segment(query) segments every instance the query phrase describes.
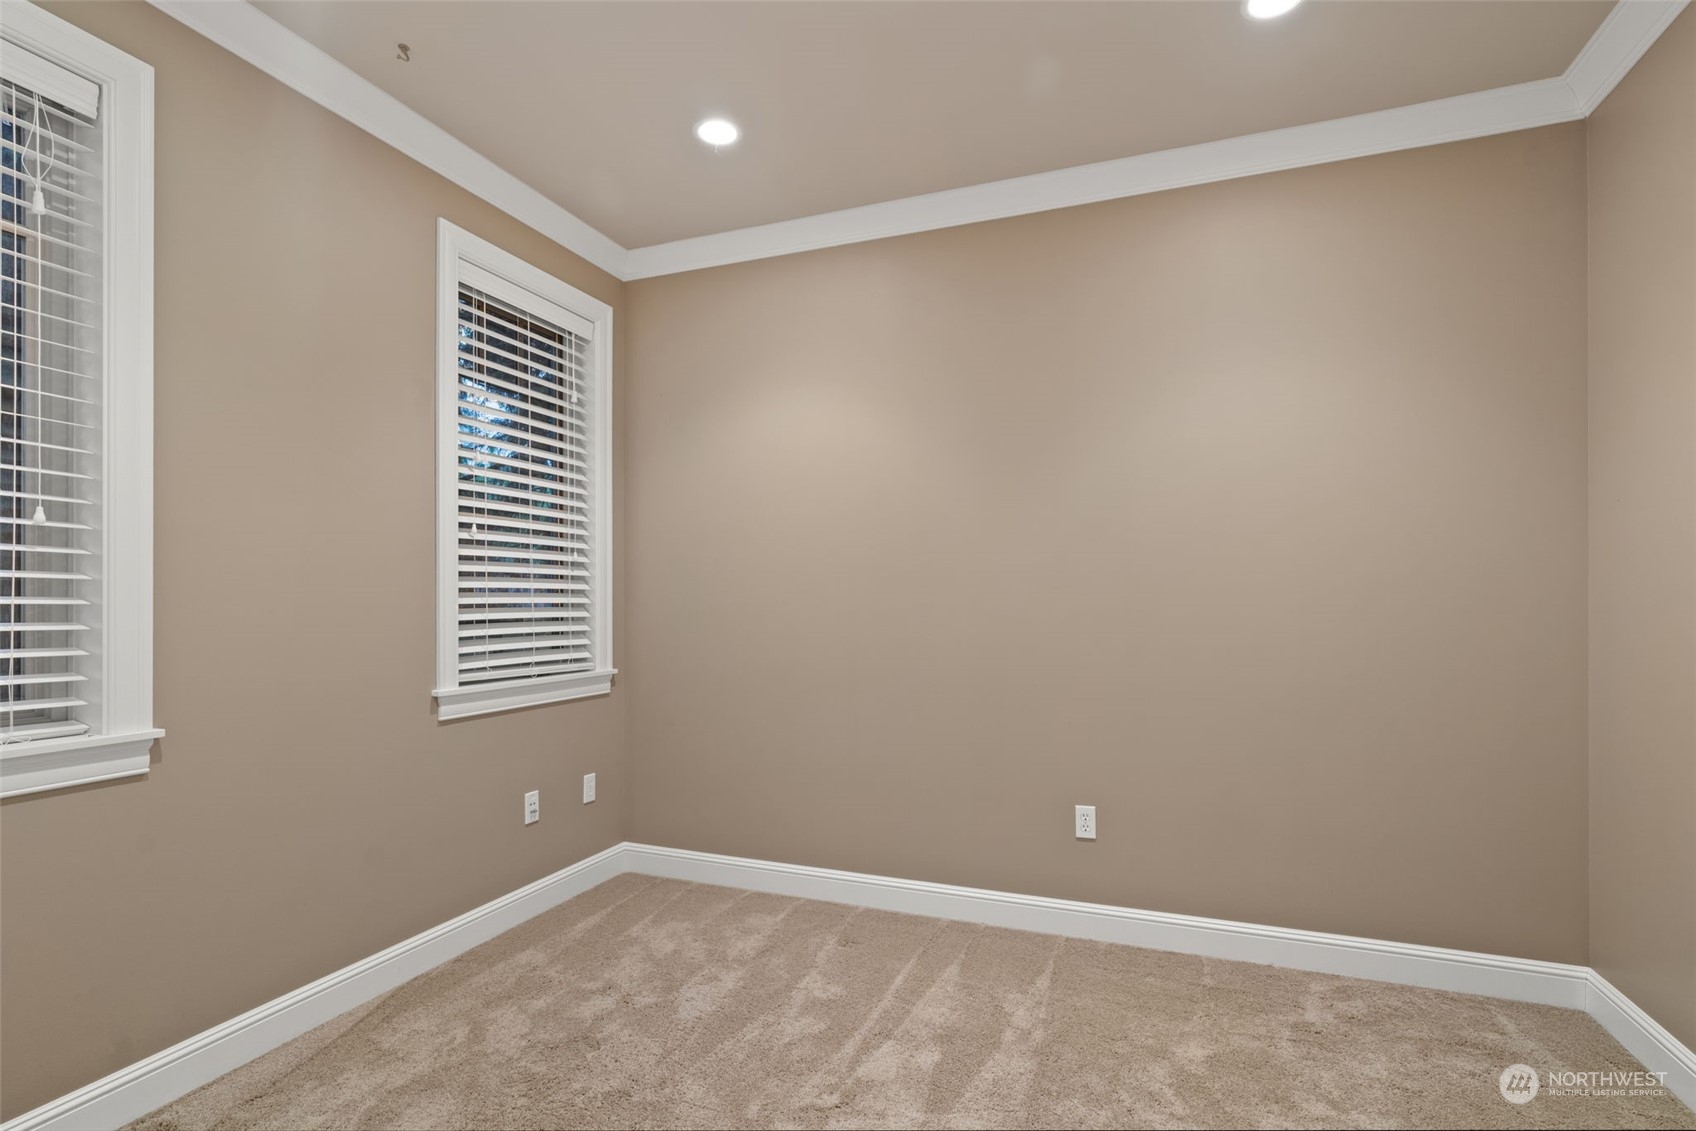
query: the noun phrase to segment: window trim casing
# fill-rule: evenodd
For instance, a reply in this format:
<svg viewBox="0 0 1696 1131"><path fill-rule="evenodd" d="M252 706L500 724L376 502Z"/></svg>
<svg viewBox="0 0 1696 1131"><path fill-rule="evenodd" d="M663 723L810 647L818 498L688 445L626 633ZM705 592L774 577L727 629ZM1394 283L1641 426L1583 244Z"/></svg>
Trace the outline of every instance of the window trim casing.
<svg viewBox="0 0 1696 1131"><path fill-rule="evenodd" d="M612 395L613 308L442 217L438 222L437 274L436 443L436 683L434 691L439 722L609 694L616 669L613 663L613 468ZM591 650L595 663L594 670L544 678L461 687L457 683L458 499L458 326L459 264L475 266L593 323L589 378L592 400L593 449L590 460L594 483L592 574L597 582L591 592Z"/></svg>
<svg viewBox="0 0 1696 1131"><path fill-rule="evenodd" d="M34 742L9 754L0 749L0 795L7 797L148 774L152 744L165 733L153 724L153 684L154 68L32 3L7 1L2 39L82 75L99 86L106 196L102 294L104 379L101 429L104 458L100 504L103 539L100 591L102 696L98 724L87 735Z"/></svg>

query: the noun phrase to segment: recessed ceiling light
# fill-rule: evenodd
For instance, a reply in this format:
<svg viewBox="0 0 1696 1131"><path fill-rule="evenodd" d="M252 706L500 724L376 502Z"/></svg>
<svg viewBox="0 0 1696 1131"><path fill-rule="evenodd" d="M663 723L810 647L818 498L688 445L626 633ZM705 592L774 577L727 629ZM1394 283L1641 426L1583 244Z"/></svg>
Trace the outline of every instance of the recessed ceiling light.
<svg viewBox="0 0 1696 1131"><path fill-rule="evenodd" d="M1245 0L1244 11L1249 17L1262 20L1275 18L1289 12L1300 4L1302 0Z"/></svg>
<svg viewBox="0 0 1696 1131"><path fill-rule="evenodd" d="M711 118L700 122L694 130L700 140L716 148L735 143L739 136L739 129L735 124L724 118Z"/></svg>

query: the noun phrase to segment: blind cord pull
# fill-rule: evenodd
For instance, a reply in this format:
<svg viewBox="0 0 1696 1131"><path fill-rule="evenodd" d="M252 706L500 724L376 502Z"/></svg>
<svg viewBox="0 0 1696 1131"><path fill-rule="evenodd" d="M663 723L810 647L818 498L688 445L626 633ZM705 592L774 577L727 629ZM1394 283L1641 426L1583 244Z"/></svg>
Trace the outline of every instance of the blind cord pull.
<svg viewBox="0 0 1696 1131"><path fill-rule="evenodd" d="M46 205L42 181L52 168L51 154L43 155L41 141L44 125L40 96L37 95L33 104L35 127L31 140L35 149L35 176L31 210L37 217L38 230L44 226ZM38 274L37 293L37 308L35 312L35 360L36 376L34 430L37 441L41 439L41 390L43 382L41 363L42 347L42 307L44 292ZM38 499L31 518L32 525L46 524L47 517L41 497L43 489L43 477L39 469L41 461L45 458L45 449L37 445L38 469L36 479ZM45 244L43 240L40 253L45 256ZM46 131L51 139L51 131Z"/></svg>
<svg viewBox="0 0 1696 1131"><path fill-rule="evenodd" d="M39 216L46 212L46 203L43 184L46 175L52 171L53 161L50 153L44 156L41 144L41 135L45 131L50 139L54 135L44 128L40 96L36 95L33 106L35 125L32 140L35 150L35 162L36 174L33 179L34 185L30 208L31 212ZM37 518L38 522L45 519Z"/></svg>

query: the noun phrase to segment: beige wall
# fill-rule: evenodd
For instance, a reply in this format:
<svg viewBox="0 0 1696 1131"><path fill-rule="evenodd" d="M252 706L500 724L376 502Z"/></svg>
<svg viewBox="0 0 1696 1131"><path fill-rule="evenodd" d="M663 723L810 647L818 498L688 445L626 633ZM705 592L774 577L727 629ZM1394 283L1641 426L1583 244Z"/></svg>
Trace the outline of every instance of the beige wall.
<svg viewBox="0 0 1696 1131"><path fill-rule="evenodd" d="M624 286L142 4L52 7L158 68L158 720L168 731L150 778L9 801L0 810L0 1113L7 1118L621 839L1572 962L1591 961L1687 1041L1696 1038L1696 409L1693 15L1686 13L1588 125L1576 124L660 279ZM612 697L438 727L431 715L433 222L444 215L619 307L621 685ZM1101 840L1072 840L1071 805L1098 805ZM1586 781L1586 486L1589 482L1589 757ZM520 826L519 795L538 787L547 803L540 826ZM577 806L578 776L594 770L602 800Z"/></svg>
<svg viewBox="0 0 1696 1131"><path fill-rule="evenodd" d="M157 68L157 720L167 731L150 778L8 801L0 812L0 988L3 1115L14 1115L620 840L625 822L624 694L439 727L433 720L433 338L436 217L445 216L624 310L620 283L147 6L54 5L53 9ZM542 822L521 826L524 790L543 791ZM598 772L600 801L580 806L580 774Z"/></svg>
<svg viewBox="0 0 1696 1131"><path fill-rule="evenodd" d="M628 399L631 750L637 839L764 858L1564 961L1585 960L1585 213L1582 123L633 283ZM1100 840L1072 839L1073 804L1098 805Z"/></svg>
<svg viewBox="0 0 1696 1131"><path fill-rule="evenodd" d="M1589 120L1590 750L1590 946L1594 966L1688 1045L1696 1046L1696 12L1687 9Z"/></svg>

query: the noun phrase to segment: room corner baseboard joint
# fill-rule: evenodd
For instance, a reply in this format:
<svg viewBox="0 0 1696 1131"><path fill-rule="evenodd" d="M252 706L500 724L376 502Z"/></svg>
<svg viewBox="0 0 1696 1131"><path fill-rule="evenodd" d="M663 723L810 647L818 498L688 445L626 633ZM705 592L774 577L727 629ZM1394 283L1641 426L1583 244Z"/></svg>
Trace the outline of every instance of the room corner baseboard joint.
<svg viewBox="0 0 1696 1131"><path fill-rule="evenodd" d="M904 879L625 842L596 854L0 1125L0 1131L83 1131L128 1123L549 909L626 872L924 916L1584 1010L1651 1071L1666 1073L1666 1086L1685 1103L1696 1108L1696 1055L1595 970L1588 967Z"/></svg>

